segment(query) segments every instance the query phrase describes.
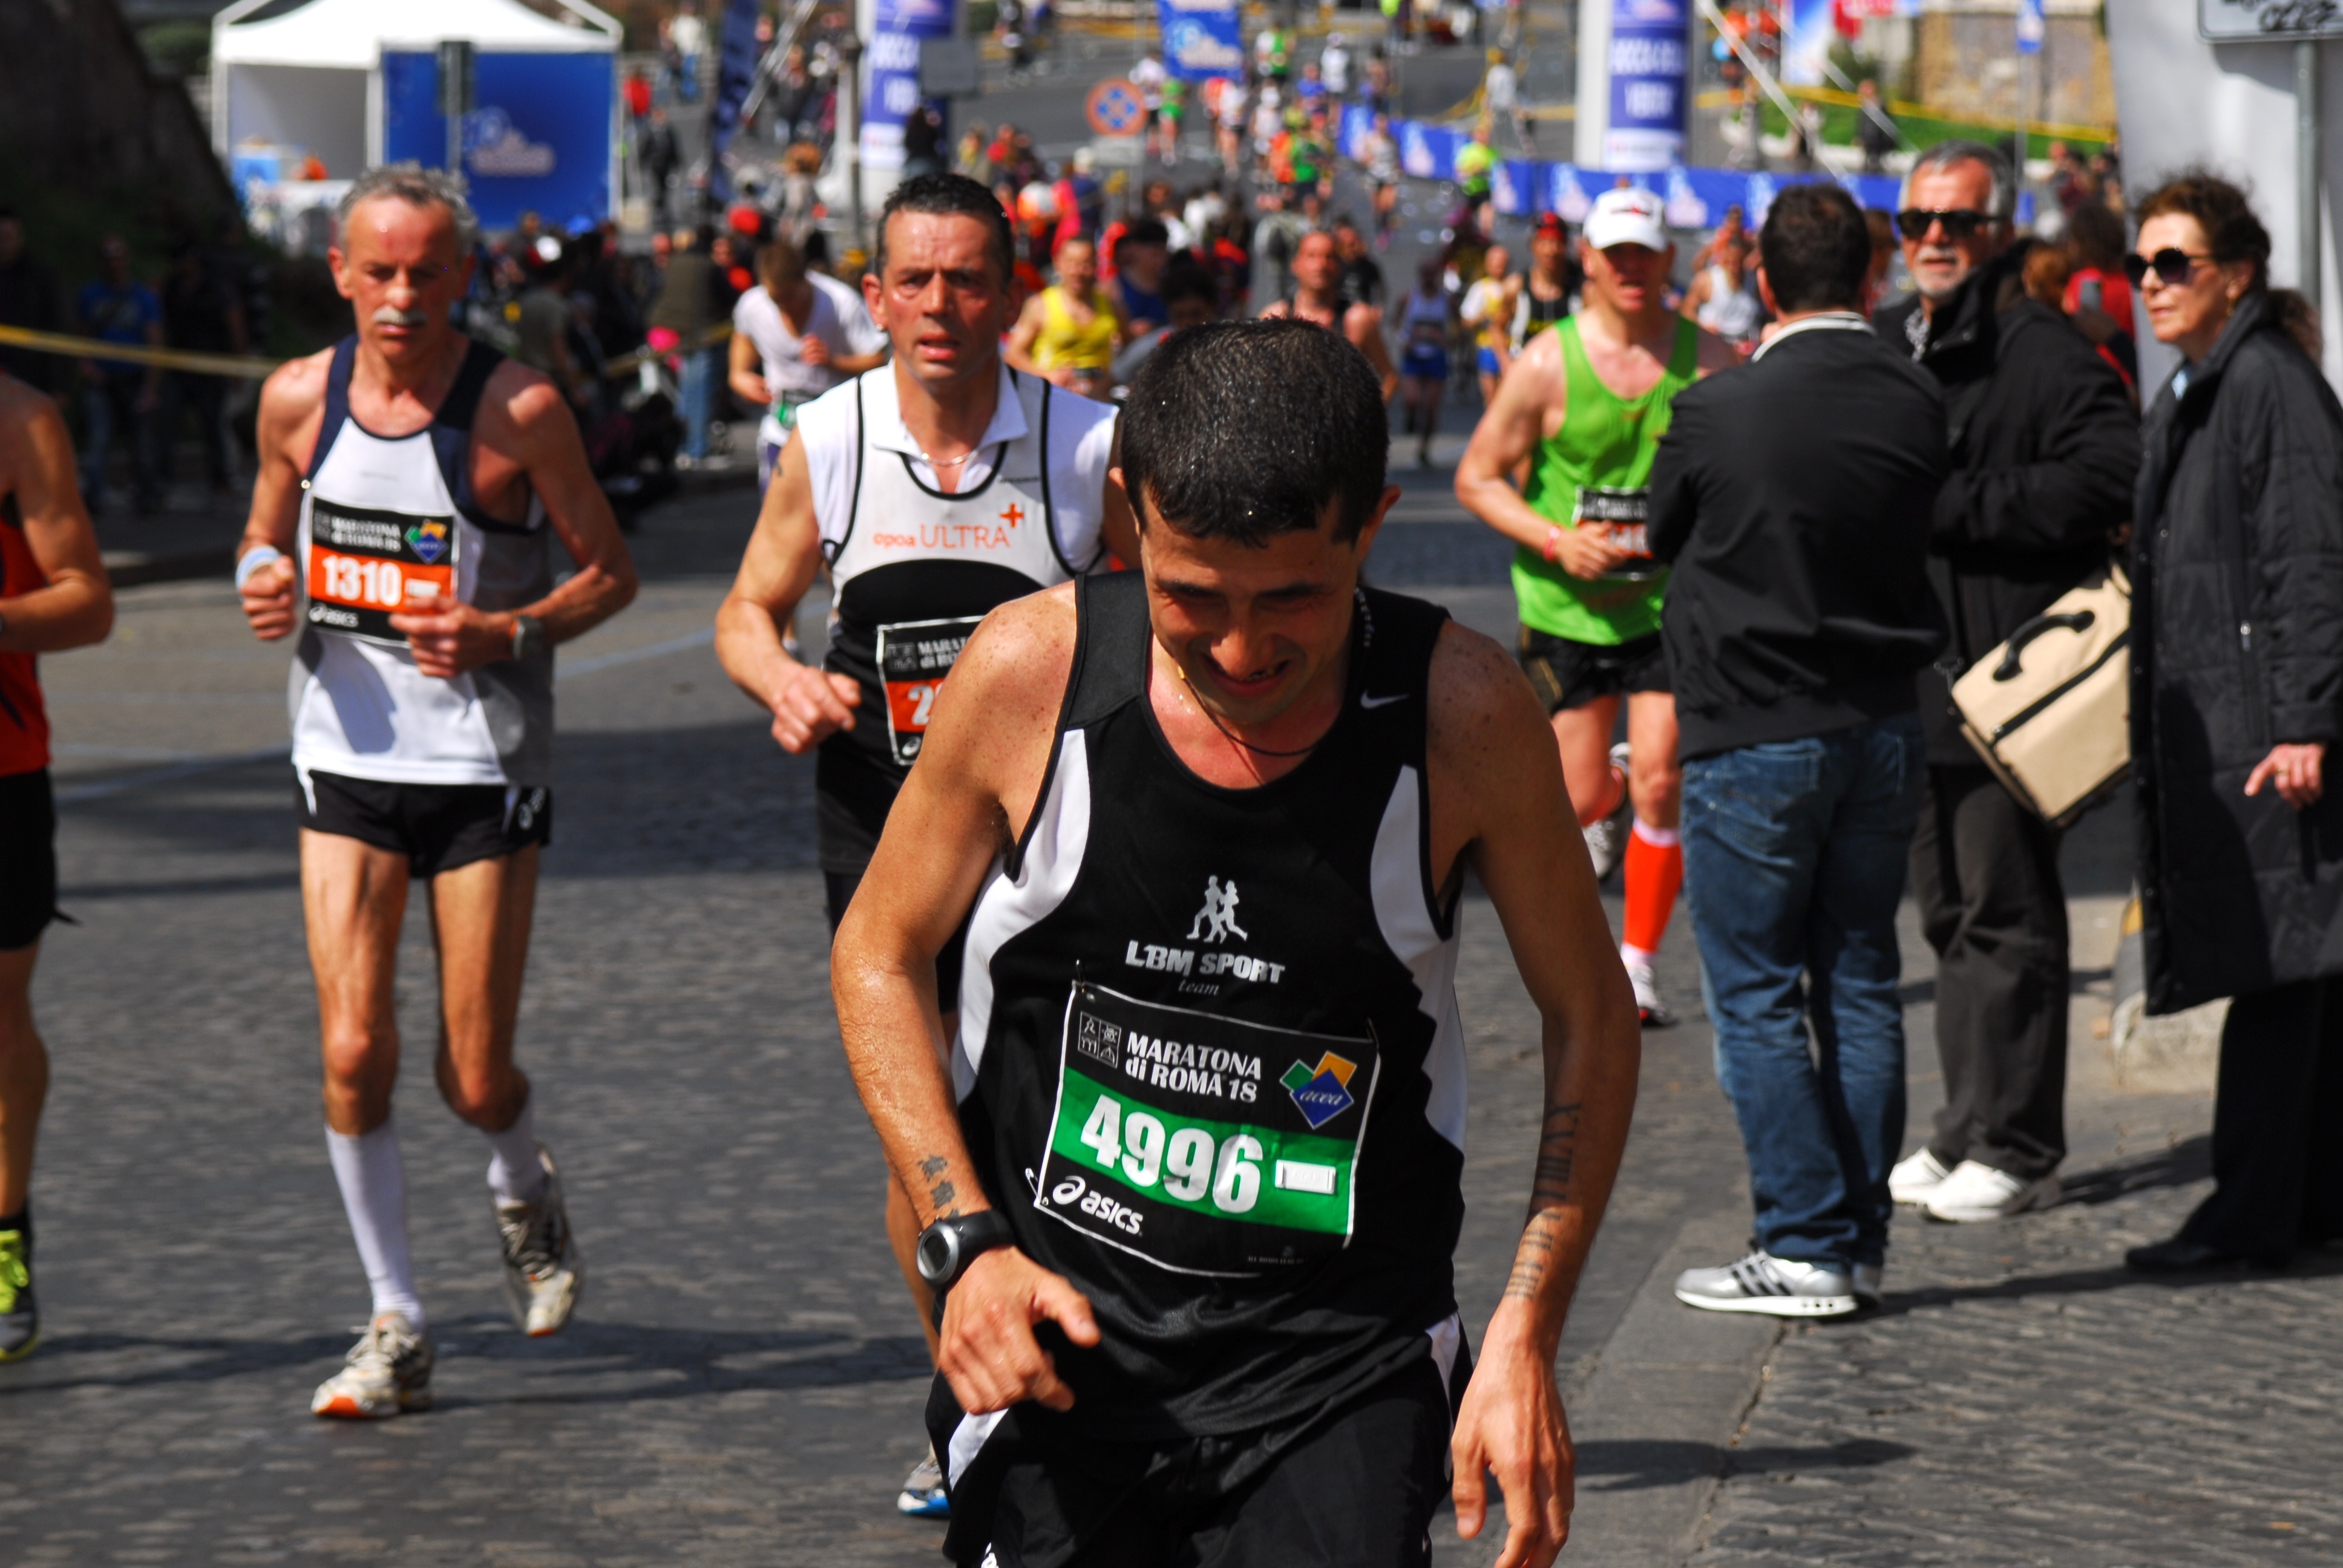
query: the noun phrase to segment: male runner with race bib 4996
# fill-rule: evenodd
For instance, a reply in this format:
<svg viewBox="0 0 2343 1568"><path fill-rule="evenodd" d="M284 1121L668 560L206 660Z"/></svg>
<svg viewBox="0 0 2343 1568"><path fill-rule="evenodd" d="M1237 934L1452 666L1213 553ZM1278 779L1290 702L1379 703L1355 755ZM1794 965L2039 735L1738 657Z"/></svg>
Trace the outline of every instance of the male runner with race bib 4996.
<svg viewBox="0 0 2343 1568"><path fill-rule="evenodd" d="M1505 1494L1504 1568L1550 1563L1568 1532L1573 1459L1552 1365L1570 1297L1614 1180L1633 1104L1639 1046L1633 1011L1536 699L1502 649L1423 602L1360 587L1360 567L1398 490L1383 483L1387 436L1376 374L1342 337L1304 322L1201 326L1170 338L1141 372L1123 417L1119 481L1140 512L1142 571L1087 578L996 609L968 644L833 949L833 982L850 1067L891 1166L923 1221L917 1262L945 1303L930 1423L952 1493L947 1554L961 1564L1377 1568L1429 1562L1431 1516L1453 1480L1460 1533L1479 1533L1490 1470ZM1486 889L1543 1021L1547 1100L1529 1213L1505 1293L1471 1366L1453 1289L1465 1119L1465 1065L1453 985L1466 866ZM948 1070L934 960L967 919L967 948Z"/></svg>
<svg viewBox="0 0 2343 1568"><path fill-rule="evenodd" d="M259 472L236 575L246 616L261 641L299 635L289 686L304 910L321 1013L328 1152L373 1292L373 1319L340 1372L316 1390L318 1415L378 1419L429 1405L433 1352L407 1245L404 1175L391 1109L400 1051L395 1009L395 960L411 878L427 882L443 1016L436 1077L449 1108L485 1134L508 1296L518 1325L533 1337L558 1331L573 1312L584 1275L554 1162L534 1138L531 1084L512 1061L540 849L550 838L554 645L582 635L631 601L637 577L612 513L590 470L575 417L550 379L454 332L449 315L468 286L477 226L459 180L403 163L365 171L340 202L341 244L328 253L338 290L354 304L357 331L336 347L282 367L264 384L258 417ZM557 538L578 568L556 587L552 545Z"/></svg>
<svg viewBox="0 0 2343 1568"><path fill-rule="evenodd" d="M1621 951L1645 1024L1673 1022L1652 970L1683 879L1676 721L1659 625L1665 575L1645 544L1647 477L1675 394L1699 377L1741 362L1729 345L1670 311L1664 296L1674 253L1656 194L1615 188L1597 197L1582 230L1583 308L1528 340L1478 425L1456 473L1455 492L1463 506L1517 545L1513 574L1521 628L1520 661L1549 712L1570 794L1601 877L1622 858L1619 831L1632 802L1634 825L1624 847L1624 907ZM1612 746L1622 696L1627 704L1627 742ZM1518 492L1510 477L1527 462L1528 481Z"/></svg>
<svg viewBox="0 0 2343 1568"><path fill-rule="evenodd" d="M933 707L970 632L994 607L1138 552L1127 510L1107 484L1114 411L1002 363L1001 337L1015 315L1011 236L999 204L980 184L956 175L930 175L899 185L882 212L875 273L864 280L870 314L892 344L892 360L802 406L731 593L719 611L717 653L737 685L772 712L774 739L793 755L818 749L816 791L820 858L833 930L854 898L893 803L921 751ZM827 566L835 611L824 666L799 663L783 644L799 603ZM933 1348L932 1302L911 1261L918 1227L909 1196L890 1181L888 1231ZM940 1515L946 1505L932 1456L913 1471L897 1502L905 1513ZM930 971L945 1009L957 1005L960 947L954 941Z"/></svg>

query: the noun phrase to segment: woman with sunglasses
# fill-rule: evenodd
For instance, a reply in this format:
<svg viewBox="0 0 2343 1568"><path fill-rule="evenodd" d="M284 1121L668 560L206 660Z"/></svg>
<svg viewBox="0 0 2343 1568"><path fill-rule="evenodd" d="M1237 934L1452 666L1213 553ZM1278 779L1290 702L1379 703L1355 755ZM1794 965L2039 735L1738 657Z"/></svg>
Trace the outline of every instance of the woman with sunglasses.
<svg viewBox="0 0 2343 1568"><path fill-rule="evenodd" d="M2185 357L2148 412L2136 512L2131 712L2148 1009L2157 1014L2233 997L2222 1035L2211 1158L2217 1186L2172 1239L2128 1252L2131 1267L2167 1273L2236 1263L2284 1264L2296 1251L2343 1237L2343 795L2324 790L2325 757L2343 731L2343 407L2287 327L2288 301L2268 287L2268 235L2237 186L2192 172L2167 181L2140 204L2138 240L2125 264L2157 337Z"/></svg>

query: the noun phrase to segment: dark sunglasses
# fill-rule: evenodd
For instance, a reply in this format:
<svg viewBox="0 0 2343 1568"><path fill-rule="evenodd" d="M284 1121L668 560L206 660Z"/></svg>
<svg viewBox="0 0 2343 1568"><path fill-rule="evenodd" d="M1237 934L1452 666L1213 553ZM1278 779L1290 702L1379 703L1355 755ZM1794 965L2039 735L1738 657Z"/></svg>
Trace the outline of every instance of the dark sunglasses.
<svg viewBox="0 0 2343 1568"><path fill-rule="evenodd" d="M2188 282L2197 263L2213 261L2210 256L2192 256L2175 247L2164 247L2150 257L2129 253L2123 257L2125 273L2135 288L2140 287L2152 269L2166 287L2181 287Z"/></svg>
<svg viewBox="0 0 2343 1568"><path fill-rule="evenodd" d="M1941 224L1947 237L1956 241L1966 239L1996 221L1992 215L1974 209L1936 210L1908 208L1898 211L1894 221L1904 239L1916 241L1925 237L1934 225Z"/></svg>

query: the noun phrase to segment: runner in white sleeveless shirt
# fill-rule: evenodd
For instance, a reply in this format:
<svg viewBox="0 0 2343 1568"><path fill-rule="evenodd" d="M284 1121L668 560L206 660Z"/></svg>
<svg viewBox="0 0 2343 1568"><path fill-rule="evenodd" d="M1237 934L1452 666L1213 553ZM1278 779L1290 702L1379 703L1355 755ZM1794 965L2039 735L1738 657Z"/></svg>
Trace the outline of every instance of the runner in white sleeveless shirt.
<svg viewBox="0 0 2343 1568"><path fill-rule="evenodd" d="M773 713L772 735L791 754L818 753L816 792L820 856L833 930L852 899L894 800L920 752L934 697L976 625L996 606L1104 567L1111 554L1134 563L1138 542L1120 492L1107 486L1115 411L1004 366L1000 339L1015 316L1010 231L998 202L979 184L958 176L934 174L898 186L881 216L875 276L864 278L865 299L892 345L893 360L800 407L732 592L719 614L717 652L736 683ZM826 565L832 587L829 654L820 668L799 662L783 646L799 605ZM906 1195L890 1181L887 1224L899 1263L934 1347L934 1305L910 1256L918 1228ZM944 1511L943 1485L931 1456L914 1471L897 1502L902 1512L932 1516ZM956 1006L961 947L956 940L938 960L936 992L947 1011Z"/></svg>
<svg viewBox="0 0 2343 1568"><path fill-rule="evenodd" d="M581 635L630 601L637 578L610 509L593 478L574 417L548 378L457 334L447 324L468 283L476 224L458 182L408 163L367 170L340 203L341 246L329 253L338 288L354 304L357 331L337 347L281 367L264 386L258 421L260 471L236 573L245 612L262 641L299 635L289 687L305 914L322 1021L328 1152L374 1294L370 1327L311 1402L318 1415L377 1418L428 1406L433 1352L407 1248L403 1171L390 1111L398 1062L394 963L411 877L427 879L439 960L443 1028L437 1077L450 1108L488 1138L488 1177L512 1313L528 1334L556 1332L573 1312L584 1274L552 1160L534 1139L530 1082L511 1061L540 847L550 839L553 645ZM557 588L552 548L557 538L578 568Z"/></svg>

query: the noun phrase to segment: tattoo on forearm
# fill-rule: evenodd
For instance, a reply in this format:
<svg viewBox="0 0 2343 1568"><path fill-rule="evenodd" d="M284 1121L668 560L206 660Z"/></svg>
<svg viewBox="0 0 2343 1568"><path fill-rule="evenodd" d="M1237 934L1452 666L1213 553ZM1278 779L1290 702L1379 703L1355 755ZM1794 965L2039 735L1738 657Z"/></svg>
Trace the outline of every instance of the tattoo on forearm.
<svg viewBox="0 0 2343 1568"><path fill-rule="evenodd" d="M1535 1297L1546 1277L1554 1243L1545 1219L1534 1219L1525 1229L1517 1248L1516 1257L1503 1293L1506 1299Z"/></svg>
<svg viewBox="0 0 2343 1568"><path fill-rule="evenodd" d="M949 1167L949 1162L945 1158L939 1156L930 1156L921 1161L920 1168L921 1174L931 1179L941 1174Z"/></svg>
<svg viewBox="0 0 2343 1568"><path fill-rule="evenodd" d="M1548 1274L1555 1242L1554 1230L1559 1216L1554 1212L1571 1201L1575 1144L1583 1107L1581 1102L1550 1106L1545 1112L1534 1170L1530 1207L1504 1294L1506 1298L1530 1298L1537 1295Z"/></svg>
<svg viewBox="0 0 2343 1568"><path fill-rule="evenodd" d="M939 1217L948 1217L956 1213L956 1186L947 1180L930 1187L930 1195L932 1207Z"/></svg>

